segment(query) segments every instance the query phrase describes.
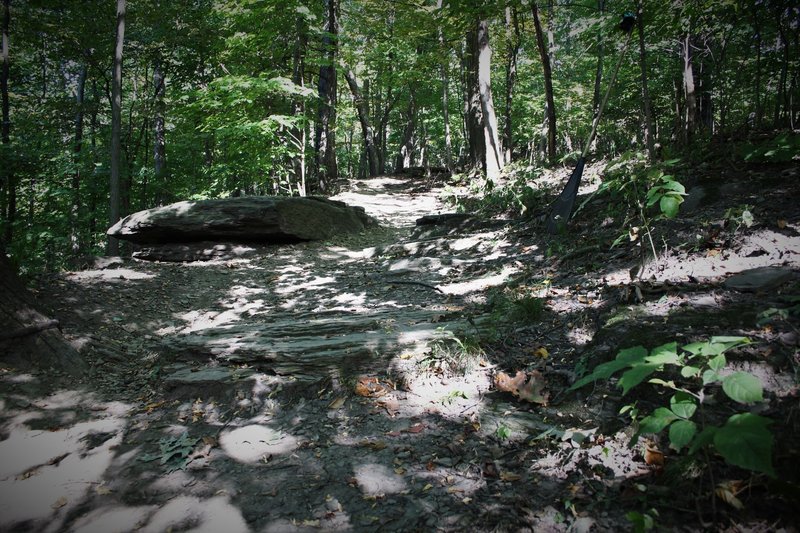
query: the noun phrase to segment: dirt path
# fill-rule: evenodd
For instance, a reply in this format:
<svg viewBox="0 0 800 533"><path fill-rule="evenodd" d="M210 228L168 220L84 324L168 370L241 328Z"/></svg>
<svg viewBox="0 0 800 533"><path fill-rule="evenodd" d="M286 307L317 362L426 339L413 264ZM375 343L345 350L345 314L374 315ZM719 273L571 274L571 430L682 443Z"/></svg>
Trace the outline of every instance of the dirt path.
<svg viewBox="0 0 800 533"><path fill-rule="evenodd" d="M403 179L384 178L356 183L337 199L363 206L384 225L380 229L323 243L253 248L230 260L187 264L128 262L63 275L43 283L40 295L55 303L63 326L96 366L91 382L74 388L52 375L24 375L5 369L1 383L0 528L24 531L258 531L573 530L628 528L627 512L657 504L637 487L659 483L640 448L628 449L618 390L610 386L604 395L566 394L576 363L609 359L618 348L642 341L652 346L656 336L689 338L687 323L707 334L760 334L748 316L779 301L780 290L754 295L727 290L720 284L726 273L754 266L783 264L797 267L800 248L796 235L772 232L744 235L724 257L676 254L663 262L659 281L633 283L628 272L635 259L634 253L605 252L579 241L572 248L546 240L526 224L470 221L414 228L416 218L442 211L437 189ZM778 407L796 393L796 379L775 369L797 355L790 324L772 329L769 344L789 359L762 366ZM497 371L539 371L551 401L525 402L492 387ZM545 305L515 319L516 308L492 300L510 287ZM723 308L726 319L701 320L713 308ZM789 270L782 283L795 291L797 275ZM490 339L483 352L463 339ZM682 521L678 511L662 517L667 525ZM796 422L786 421L780 428L796 435ZM773 235L788 239L769 249ZM704 514L691 510L693 520L704 521ZM750 522L761 523L760 505ZM796 227L796 212L786 215Z"/></svg>

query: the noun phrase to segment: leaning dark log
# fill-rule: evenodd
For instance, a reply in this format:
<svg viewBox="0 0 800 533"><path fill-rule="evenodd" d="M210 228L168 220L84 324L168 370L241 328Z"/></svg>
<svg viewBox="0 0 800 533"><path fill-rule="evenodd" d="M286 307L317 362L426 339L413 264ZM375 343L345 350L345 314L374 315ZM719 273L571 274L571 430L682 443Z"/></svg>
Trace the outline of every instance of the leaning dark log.
<svg viewBox="0 0 800 533"><path fill-rule="evenodd" d="M12 366L24 370L35 368L42 370L55 369L74 376L83 375L87 369L87 364L81 356L67 341L58 329L58 321L49 318L39 311L33 295L26 289L9 264L5 255L0 253L0 333L0 364Z"/></svg>

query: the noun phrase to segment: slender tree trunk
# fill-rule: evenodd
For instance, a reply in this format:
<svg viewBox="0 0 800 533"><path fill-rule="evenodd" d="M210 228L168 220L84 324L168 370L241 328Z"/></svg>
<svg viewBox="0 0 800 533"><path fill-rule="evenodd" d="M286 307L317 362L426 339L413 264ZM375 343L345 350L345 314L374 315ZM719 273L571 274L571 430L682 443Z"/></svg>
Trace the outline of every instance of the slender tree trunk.
<svg viewBox="0 0 800 533"><path fill-rule="evenodd" d="M0 93L2 93L2 125L0 129L0 138L3 145L10 145L10 115L9 92L10 59L9 50L10 4L10 0L3 0L2 43L2 70L0 74ZM3 237L0 241L0 254L4 254L6 246L11 243L13 236L13 226L16 215L16 186L15 179L11 165L5 164L3 172L0 193L6 198L2 207L6 225Z"/></svg>
<svg viewBox="0 0 800 533"><path fill-rule="evenodd" d="M71 249L74 258L81 253L80 224L81 198L80 190L81 180L81 166L80 157L83 143L84 103L85 87L88 69L88 59L91 52L86 50L87 58L81 68L78 79L75 96L76 102L75 129L73 151L73 160L74 168L72 176L72 195L71 216L72 224L70 230Z"/></svg>
<svg viewBox="0 0 800 533"><path fill-rule="evenodd" d="M161 205L167 201L166 194L167 186L166 179L166 154L165 131L165 104L164 100L165 92L165 79L160 55L157 55L154 61L153 70L154 98L153 147L154 179L157 190L156 202Z"/></svg>
<svg viewBox="0 0 800 533"><path fill-rule="evenodd" d="M504 134L502 142L505 149L505 163L511 163L513 151L512 107L517 71L517 58L520 46L520 31L516 6L506 7L506 28L508 35L509 46L506 67L506 83L504 127Z"/></svg>
<svg viewBox="0 0 800 533"><path fill-rule="evenodd" d="M324 63L320 67L318 87L319 100L318 109L318 122L315 134L315 149L317 156L314 192L327 192L338 178L338 174L335 149L337 79L335 66L338 45L337 40L338 29L337 16L337 0L324 0L325 4L326 20L325 33L322 42L325 53Z"/></svg>
<svg viewBox="0 0 800 533"><path fill-rule="evenodd" d="M690 35L687 33L682 41L683 61L683 81L685 97L684 122L684 128L683 139L684 145L688 145L695 131L696 126L697 108L696 94L693 70L691 43Z"/></svg>
<svg viewBox="0 0 800 533"><path fill-rule="evenodd" d="M117 0L117 16L115 45L112 86L112 127L110 175L110 200L109 219L110 225L114 225L120 218L121 190L120 181L121 131L122 79L122 67L126 6L126 0ZM119 255L119 243L117 238L108 237L107 255Z"/></svg>
<svg viewBox="0 0 800 533"><path fill-rule="evenodd" d="M548 127L548 158L551 164L554 164L556 159L556 118L552 80L552 73L549 54L545 44L543 31L539 16L538 9L535 2L531 2L532 11L535 29L537 44L543 67L547 108L546 108Z"/></svg>
<svg viewBox="0 0 800 533"><path fill-rule="evenodd" d="M374 177L378 175L378 159L374 139L374 131L369 118L369 111L367 103L362 94L354 74L349 68L345 72L345 77L351 91L358 114L362 130L365 148L367 156L369 176Z"/></svg>
<svg viewBox="0 0 800 533"><path fill-rule="evenodd" d="M600 105L601 93L601 85L603 73L604 51L604 41L602 31L602 29L598 30L597 61L593 97L593 119L597 116ZM605 0L598 0L598 10L602 18L605 12Z"/></svg>
<svg viewBox="0 0 800 533"><path fill-rule="evenodd" d="M411 162L413 153L413 137L416 127L416 104L414 92L410 89L408 107L406 113L406 125L403 131L400 146L395 165L395 172L400 171L407 167L411 166Z"/></svg>
<svg viewBox="0 0 800 533"><path fill-rule="evenodd" d="M643 11L643 0L639 0L637 6L637 21L639 48L639 61L641 73L641 83L642 99L644 118L644 130L645 142L648 154L648 159L652 162L655 158L655 148L652 109L648 85L647 62L644 34Z"/></svg>
<svg viewBox="0 0 800 533"><path fill-rule="evenodd" d="M298 150L298 156L293 159L293 169L295 177L298 181L298 192L300 196L306 196L307 192L306 175L306 148L305 123L293 128L291 133ZM307 27L303 16L298 16L297 23L297 37L293 57L293 72L292 81L299 86L304 87L305 58L307 43ZM305 117L305 104L303 99L295 99L293 103L293 117Z"/></svg>
<svg viewBox="0 0 800 533"><path fill-rule="evenodd" d="M785 28L781 20L782 12L778 12L776 21L782 46L782 58L778 90L776 95L775 106L774 124L776 128L786 125L790 106L789 102L788 85L787 81L788 77L788 70L790 59L789 41L787 37Z"/></svg>
<svg viewBox="0 0 800 533"><path fill-rule="evenodd" d="M448 99L449 87L449 55L448 50L445 44L443 31L440 25L438 29L438 34L440 49L444 56L440 69L442 82L442 105L444 128L445 152L445 165L448 170L452 170L453 166L452 157L452 142L449 119L449 103ZM441 11L443 7L443 0L437 0L437 10Z"/></svg>
<svg viewBox="0 0 800 533"><path fill-rule="evenodd" d="M752 5L753 15L753 21L754 35L756 42L756 61L755 68L754 91L755 110L754 125L757 130L760 130L763 117L763 101L761 97L761 70L762 48L763 39L761 34L760 21L758 15L758 6Z"/></svg>
<svg viewBox="0 0 800 533"><path fill-rule="evenodd" d="M497 177L503 168L503 151L500 142L499 130L491 92L491 57L492 53L489 41L488 22L483 20L478 23L478 81L484 133L486 161L486 170L487 178L492 179Z"/></svg>

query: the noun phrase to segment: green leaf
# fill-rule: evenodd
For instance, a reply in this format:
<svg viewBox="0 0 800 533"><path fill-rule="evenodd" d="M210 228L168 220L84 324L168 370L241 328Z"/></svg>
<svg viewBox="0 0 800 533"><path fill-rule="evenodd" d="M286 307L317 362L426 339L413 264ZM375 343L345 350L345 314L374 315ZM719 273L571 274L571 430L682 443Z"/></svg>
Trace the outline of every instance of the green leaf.
<svg viewBox="0 0 800 533"><path fill-rule="evenodd" d="M722 387L725 393L732 399L740 403L753 403L763 400L763 390L762 385L758 378L750 374L743 372L736 372L725 377L722 381Z"/></svg>
<svg viewBox="0 0 800 533"><path fill-rule="evenodd" d="M639 426L638 434L658 433L668 426L670 424L679 418L670 410L664 407L658 408L649 415L641 420Z"/></svg>
<svg viewBox="0 0 800 533"><path fill-rule="evenodd" d="M687 378L697 377L700 372L700 368L695 367L687 365L682 367L680 372L682 377Z"/></svg>
<svg viewBox="0 0 800 533"><path fill-rule="evenodd" d="M660 203L660 208L662 213L669 218L673 218L677 215L679 211L679 207L682 200L679 196L676 196L672 194L662 196Z"/></svg>
<svg viewBox="0 0 800 533"><path fill-rule="evenodd" d="M697 432L697 427L694 422L687 420L678 420L671 425L669 431L670 446L678 451L689 444L692 440Z"/></svg>
<svg viewBox="0 0 800 533"><path fill-rule="evenodd" d="M712 370L705 370L702 375L702 381L704 385L718 381L721 377L718 373Z"/></svg>
<svg viewBox="0 0 800 533"><path fill-rule="evenodd" d="M677 350L677 342L672 342L657 347L652 350L651 351L649 356L645 357L645 361L649 363L662 364L680 364L680 359Z"/></svg>
<svg viewBox="0 0 800 533"><path fill-rule="evenodd" d="M688 394L684 392L677 392L670 400L670 408L674 414L683 419L688 419L692 417L696 411L697 407L695 400Z"/></svg>
<svg viewBox="0 0 800 533"><path fill-rule="evenodd" d="M662 367L663 365L647 363L645 364L637 364L630 369L624 372L617 385L623 389L623 396L627 394L631 389L640 383L654 372Z"/></svg>
<svg viewBox="0 0 800 533"><path fill-rule="evenodd" d="M718 430L717 426L709 426L704 429L699 434L692 444L688 452L691 455L695 454L699 449L711 443Z"/></svg>
<svg viewBox="0 0 800 533"><path fill-rule="evenodd" d="M724 368L727 363L726 357L723 353L711 359L708 363L709 366L713 371L718 372Z"/></svg>
<svg viewBox="0 0 800 533"><path fill-rule="evenodd" d="M773 437L767 426L772 423L771 419L748 413L734 415L729 418L725 425L718 429L713 440L716 449L728 463L750 470L761 472L774 477L774 472L771 461L772 455Z"/></svg>
<svg viewBox="0 0 800 533"><path fill-rule="evenodd" d="M642 361L648 352L644 347L640 346L635 347L625 349L619 352L615 360L598 365L591 374L585 376L572 385L569 390L574 390L599 379L607 379L614 373L626 367L630 366L633 361Z"/></svg>

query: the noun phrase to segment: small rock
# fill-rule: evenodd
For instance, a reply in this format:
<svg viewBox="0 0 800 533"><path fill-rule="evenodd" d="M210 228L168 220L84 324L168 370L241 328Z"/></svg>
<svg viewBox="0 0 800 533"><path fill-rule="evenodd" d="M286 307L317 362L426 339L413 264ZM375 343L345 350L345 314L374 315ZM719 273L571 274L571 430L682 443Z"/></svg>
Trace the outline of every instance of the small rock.
<svg viewBox="0 0 800 533"><path fill-rule="evenodd" d="M783 267L760 267L741 272L730 277L724 282L724 286L729 289L745 292L754 292L771 290L779 287L790 280L793 274L792 269Z"/></svg>

